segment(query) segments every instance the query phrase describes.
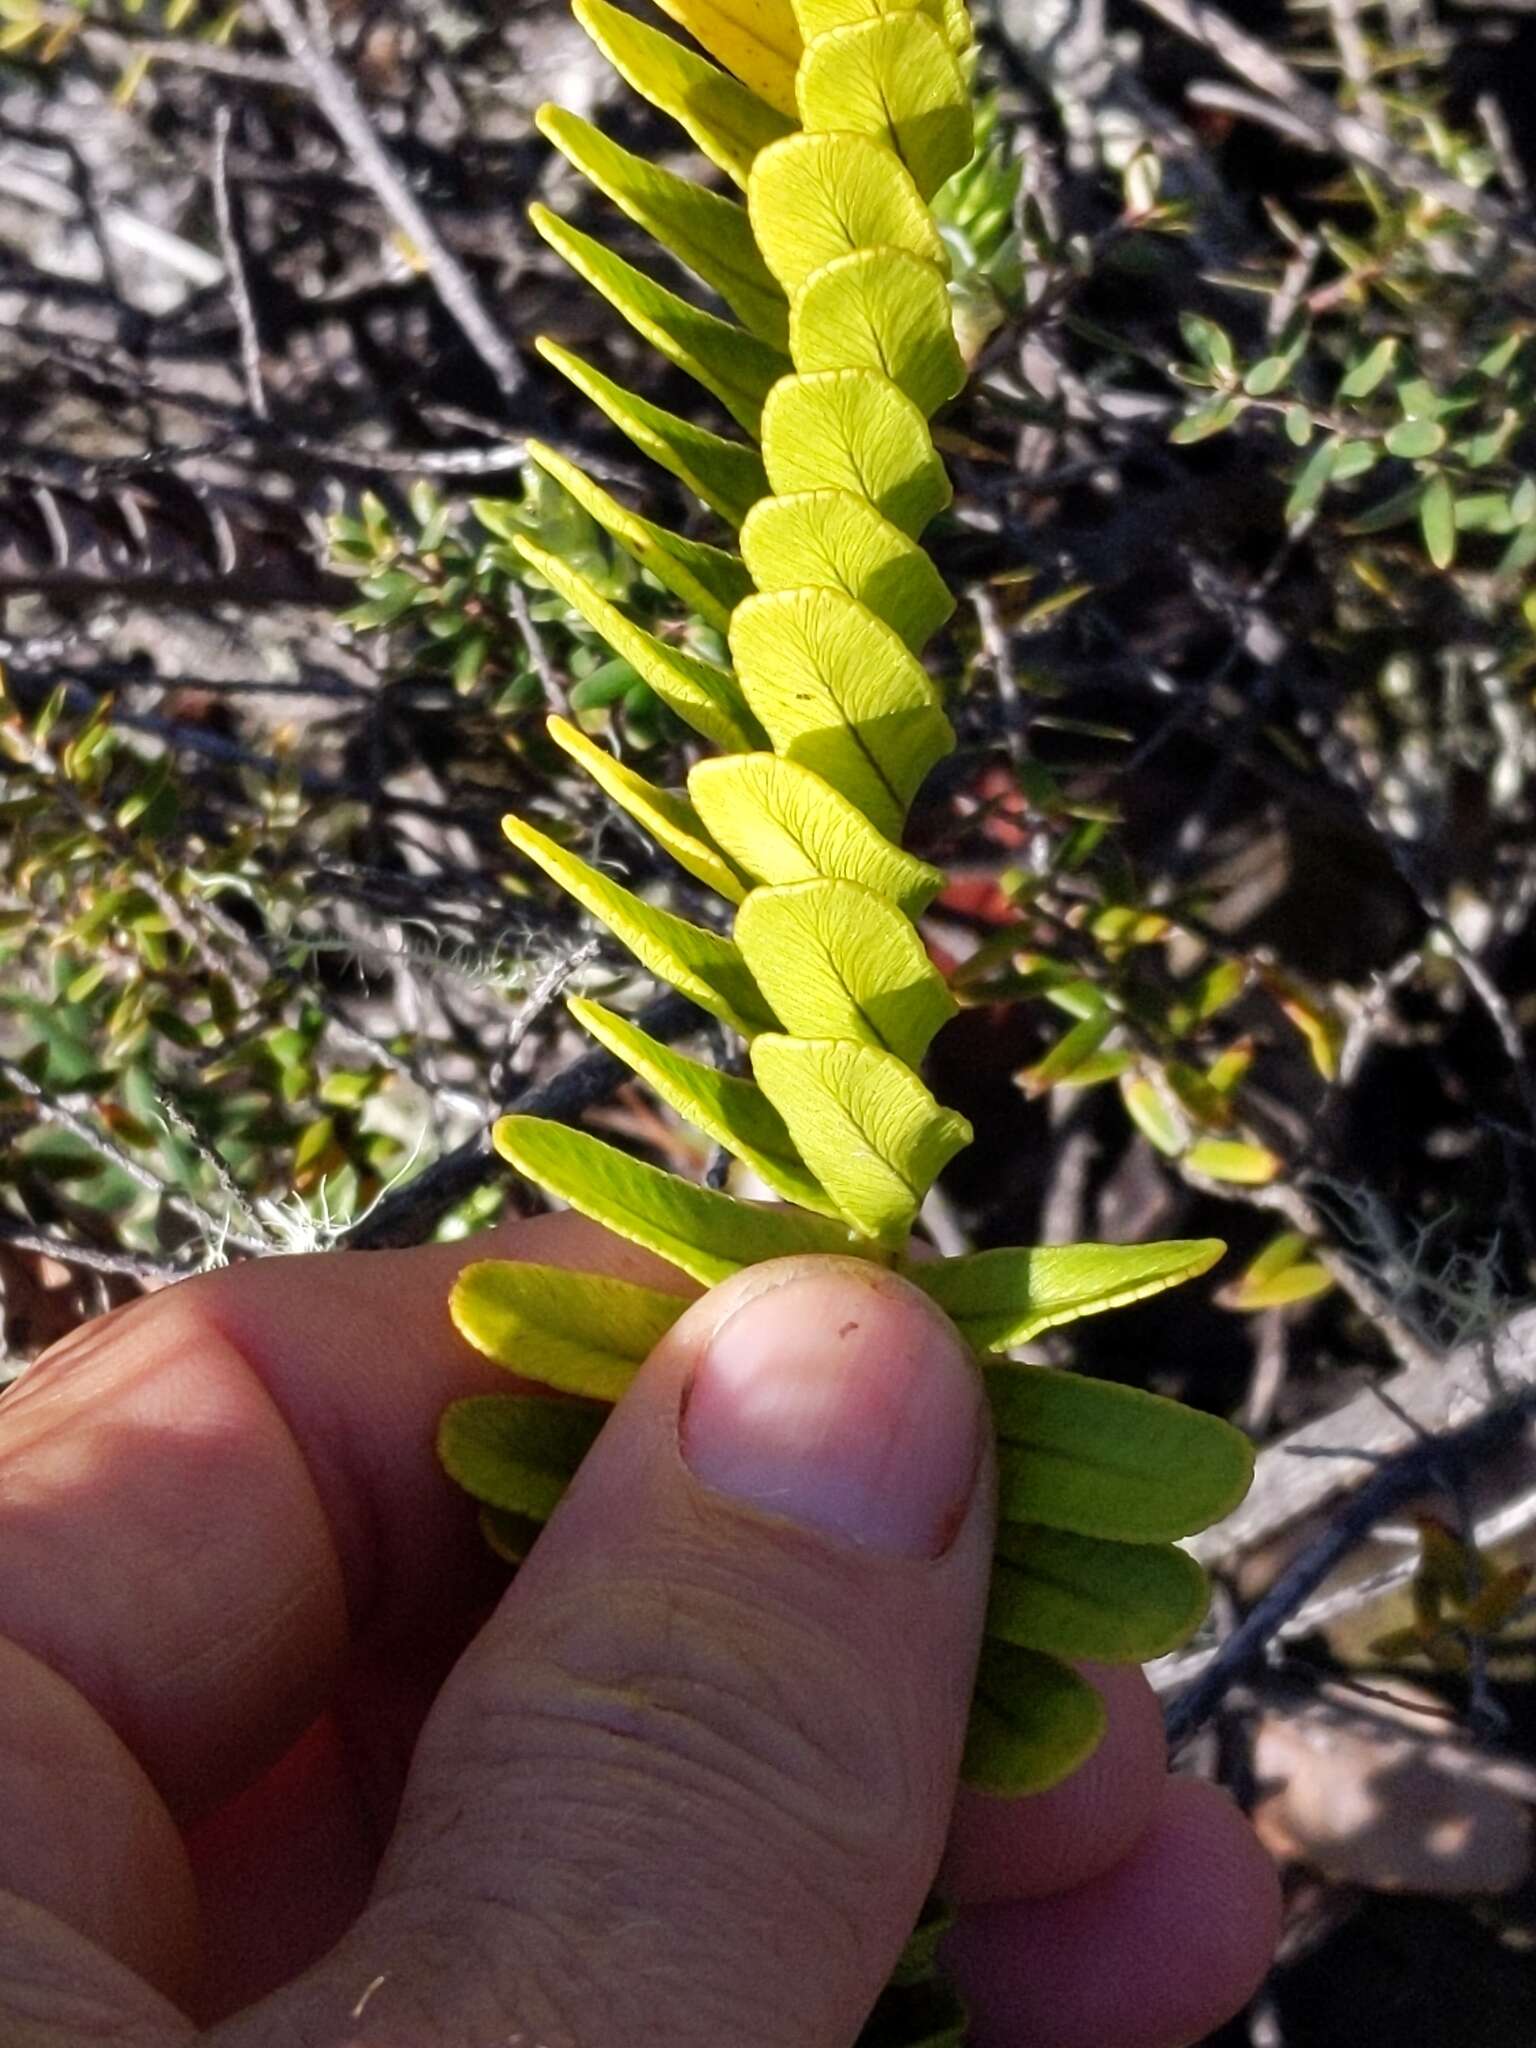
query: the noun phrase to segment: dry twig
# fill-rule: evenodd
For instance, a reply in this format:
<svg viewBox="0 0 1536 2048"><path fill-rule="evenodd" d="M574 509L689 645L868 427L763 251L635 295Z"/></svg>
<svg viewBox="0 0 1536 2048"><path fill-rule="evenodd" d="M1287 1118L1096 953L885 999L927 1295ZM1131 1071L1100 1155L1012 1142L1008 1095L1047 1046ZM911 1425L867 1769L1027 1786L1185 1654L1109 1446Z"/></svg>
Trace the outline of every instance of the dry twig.
<svg viewBox="0 0 1536 2048"><path fill-rule="evenodd" d="M313 95L361 174L417 251L443 302L497 382L505 399L519 390L526 379L523 364L486 307L471 276L447 246L378 137L350 80L308 25L293 0L261 0L264 12L306 79Z"/></svg>
<svg viewBox="0 0 1536 2048"><path fill-rule="evenodd" d="M1169 27L1214 55L1236 77L1265 96L1275 110L1271 122L1294 140L1310 136L1310 147L1366 165L1403 192L1431 200L1526 248L1536 247L1531 225L1506 203L1433 168L1421 154L1401 147L1366 118L1339 110L1327 96L1310 85L1265 43L1247 32L1207 0L1139 0L1139 4Z"/></svg>

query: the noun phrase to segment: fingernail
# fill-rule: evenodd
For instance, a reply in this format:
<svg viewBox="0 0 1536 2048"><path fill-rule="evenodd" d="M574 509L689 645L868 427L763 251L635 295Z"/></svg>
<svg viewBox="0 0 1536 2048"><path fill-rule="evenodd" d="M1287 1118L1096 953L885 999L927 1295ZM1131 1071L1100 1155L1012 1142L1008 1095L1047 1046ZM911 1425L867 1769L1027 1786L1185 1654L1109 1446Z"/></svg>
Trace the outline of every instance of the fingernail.
<svg viewBox="0 0 1536 2048"><path fill-rule="evenodd" d="M936 1558L948 1548L965 1517L981 1460L984 1412L977 1367L952 1329L913 1288L889 1275L839 1266L793 1278L755 1295L730 1314L709 1340L685 1399L681 1428L682 1456L697 1479L713 1491L871 1551L909 1558Z"/></svg>

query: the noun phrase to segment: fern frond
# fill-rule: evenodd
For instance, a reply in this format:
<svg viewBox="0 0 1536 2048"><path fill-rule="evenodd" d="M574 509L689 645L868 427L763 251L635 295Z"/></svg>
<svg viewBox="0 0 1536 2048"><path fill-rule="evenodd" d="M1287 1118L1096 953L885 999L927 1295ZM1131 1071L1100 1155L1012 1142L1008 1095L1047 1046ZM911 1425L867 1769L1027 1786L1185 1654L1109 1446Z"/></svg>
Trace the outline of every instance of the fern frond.
<svg viewBox="0 0 1536 2048"><path fill-rule="evenodd" d="M868 500L875 510L913 539L950 503L950 484L921 410L888 376L861 367L809 372L781 380L768 395L762 414L763 464L772 489L776 495L841 489Z"/></svg>
<svg viewBox="0 0 1536 2048"><path fill-rule="evenodd" d="M833 488L759 498L743 520L740 539L743 562L759 592L821 588L843 591L899 634L907 646L917 653L954 612L954 599L927 554L856 492Z"/></svg>
<svg viewBox="0 0 1536 2048"><path fill-rule="evenodd" d="M688 302L537 203L529 209L530 223L563 260L610 303L648 343L712 394L750 435L758 436L766 396L790 364L783 352L738 326Z"/></svg>
<svg viewBox="0 0 1536 2048"><path fill-rule="evenodd" d="M803 373L844 368L869 368L889 378L927 416L963 389L966 371L956 342L944 279L934 263L899 247L860 249L827 262L811 273L794 297L790 306L789 346L796 370Z"/></svg>
<svg viewBox="0 0 1536 2048"><path fill-rule="evenodd" d="M503 1156L550 1194L663 1256L702 1285L784 1252L840 1250L899 1267L947 1311L986 1365L999 1441L1005 1521L967 1766L978 1782L1008 1793L1047 1784L1080 1763L1103 1727L1099 1701L1064 1658L1142 1659L1183 1639L1204 1607L1200 1573L1172 1544L1240 1499L1251 1461L1235 1431L1153 1396L995 1357L1049 1327L1135 1300L1203 1272L1222 1248L1208 1241L1141 1247L1071 1246L910 1263L907 1236L936 1174L972 1134L920 1078L924 1053L955 1007L915 925L944 877L901 845L910 803L955 736L922 652L954 605L919 536L951 498L929 420L964 383L949 301L947 252L927 200L972 154L968 20L958 0L657 0L707 56L600 0L574 0L581 22L633 87L678 123L745 193L745 204L640 160L573 115L545 109L540 126L571 163L730 311L692 301L540 208L538 230L650 343L718 400L746 440L663 411L549 341L542 351L617 427L739 536L739 550L670 532L632 512L553 450L532 452L630 556L728 640L728 670L645 631L569 565L522 541L528 561L716 752L694 761L684 794L657 789L565 722L552 722L555 739L662 849L735 911L731 938L650 904L517 818L508 836L638 958L745 1040L751 1078L703 1065L593 1002L574 1000L571 1013L668 1105L748 1168L788 1206L769 1209L640 1163L591 1134L514 1116L496 1128ZM562 1390L616 1395L674 1309L671 1298L636 1300L631 1328L612 1284L588 1296L535 1268L471 1269L457 1300L461 1328L493 1356ZM578 1425L537 1424L518 1406L466 1409L443 1437L448 1463L490 1509L533 1520L549 1510L552 1469L580 1455Z"/></svg>
<svg viewBox="0 0 1536 2048"><path fill-rule="evenodd" d="M740 525L754 504L768 493L767 477L758 450L681 418L631 392L547 336L536 343L539 354L583 393L640 451L675 476L709 508L734 527Z"/></svg>
<svg viewBox="0 0 1536 2048"><path fill-rule="evenodd" d="M747 884L710 839L705 824L691 803L674 793L655 787L564 719L554 715L548 722L548 733L591 779L688 873L728 901L738 904L746 893Z"/></svg>
<svg viewBox="0 0 1536 2048"><path fill-rule="evenodd" d="M535 439L526 443L529 459L559 484L631 558L716 631L725 634L734 606L752 591L753 581L740 557L728 551L667 529L624 506L572 461Z"/></svg>
<svg viewBox="0 0 1536 2048"><path fill-rule="evenodd" d="M557 555L520 536L512 543L527 563L581 615L683 721L717 745L745 749L761 743L765 734L733 674L675 647L634 623L585 575L567 565Z"/></svg>
<svg viewBox="0 0 1536 2048"><path fill-rule="evenodd" d="M739 80L781 113L795 116L795 78L803 47L801 30L793 0L657 0L658 5Z"/></svg>
<svg viewBox="0 0 1536 2048"><path fill-rule="evenodd" d="M661 32L602 0L573 0L573 13L598 48L631 87L681 125L704 154L743 188L758 151L793 130L794 122L732 76Z"/></svg>
<svg viewBox="0 0 1536 2048"><path fill-rule="evenodd" d="M788 309L782 287L775 282L755 242L748 216L741 204L702 188L620 147L583 118L546 105L537 116L539 128L569 162L702 282L717 292L749 330L769 343L782 344L787 336Z"/></svg>
<svg viewBox="0 0 1536 2048"><path fill-rule="evenodd" d="M853 802L812 770L786 757L769 753L746 753L700 761L690 772L688 786L697 813L721 850L758 883L783 886L824 878L855 883L890 899L910 917L917 917L943 884L942 873L886 840Z"/></svg>

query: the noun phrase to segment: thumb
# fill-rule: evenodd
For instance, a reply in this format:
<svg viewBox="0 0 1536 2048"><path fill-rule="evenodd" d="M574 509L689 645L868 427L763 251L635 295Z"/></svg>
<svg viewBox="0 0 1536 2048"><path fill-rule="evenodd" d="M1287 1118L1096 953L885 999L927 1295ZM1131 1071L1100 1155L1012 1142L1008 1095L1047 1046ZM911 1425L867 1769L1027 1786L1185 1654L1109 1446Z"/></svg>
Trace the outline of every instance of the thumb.
<svg viewBox="0 0 1536 2048"><path fill-rule="evenodd" d="M942 1851L963 1737L991 1553L992 1479L978 1372L952 1327L904 1280L857 1261L825 1258L779 1261L739 1275L690 1308L642 1369L500 1607L448 1682L425 1730L373 1906L322 1972L331 2019L380 1976L367 2008L368 2048L673 2044L675 2048L849 2048L911 1928ZM312 2012L300 2037L333 2040Z"/></svg>

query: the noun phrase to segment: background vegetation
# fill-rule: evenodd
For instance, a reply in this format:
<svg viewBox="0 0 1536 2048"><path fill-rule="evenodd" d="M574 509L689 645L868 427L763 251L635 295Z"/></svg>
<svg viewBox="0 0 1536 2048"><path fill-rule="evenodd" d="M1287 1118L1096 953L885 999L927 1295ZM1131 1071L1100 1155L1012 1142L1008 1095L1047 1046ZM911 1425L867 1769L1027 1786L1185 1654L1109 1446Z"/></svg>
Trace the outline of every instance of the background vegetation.
<svg viewBox="0 0 1536 2048"><path fill-rule="evenodd" d="M1536 835L1536 114L1536 27L1521 0L1212 9L1200 0L1002 0L980 11L989 102L976 161L941 197L972 387L941 423L958 497L933 549L962 603L938 650L962 744L922 797L911 844L951 873L925 933L970 1005L935 1047L935 1089L979 1130L924 1218L943 1246L1216 1233L1234 1249L1213 1280L1037 1348L1231 1414L1265 1446L1258 1512L1211 1551L1225 1587L1209 1639L1161 1675L1187 1755L1256 1807L1292 1888L1287 1949L1269 1991L1223 2043L1523 2043L1536 1991L1536 1896L1528 1869L1536 1726L1526 1559L1536 1559L1536 1327L1516 1317L1536 1262ZM692 916L706 906L544 738L543 710L564 709L659 781L681 779L682 730L515 555L518 532L577 562L638 616L705 654L720 650L521 457L524 433L571 453L631 502L655 480L531 351L538 332L599 354L684 411L698 401L625 340L525 225L525 205L587 206L530 121L554 97L647 152L676 143L610 84L562 6L391 1L302 15L292 2L0 0L0 1122L0 1310L8 1371L90 1312L225 1258L468 1232L526 1196L488 1155L485 1124L510 1104L588 1118L683 1171L719 1169L564 1023L561 991L647 995L501 841L496 820L511 805ZM665 999L648 1028L709 1039L686 1004ZM1453 1433L1426 1447L1392 1407Z"/></svg>

